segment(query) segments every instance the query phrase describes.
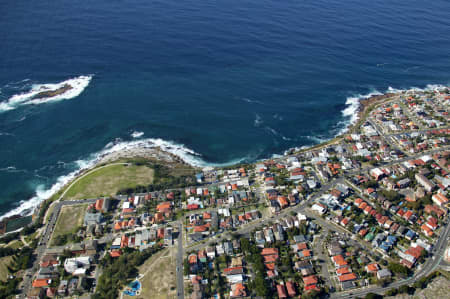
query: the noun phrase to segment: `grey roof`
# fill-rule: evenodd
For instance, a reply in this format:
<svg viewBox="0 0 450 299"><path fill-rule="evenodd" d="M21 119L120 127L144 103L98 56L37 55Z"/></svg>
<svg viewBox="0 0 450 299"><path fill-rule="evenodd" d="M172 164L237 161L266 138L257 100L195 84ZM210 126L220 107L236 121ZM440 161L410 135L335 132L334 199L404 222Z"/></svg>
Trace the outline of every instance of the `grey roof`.
<svg viewBox="0 0 450 299"><path fill-rule="evenodd" d="M383 268L385 269L382 269L377 272L377 276L380 278L390 277L392 274L389 269Z"/></svg>
<svg viewBox="0 0 450 299"><path fill-rule="evenodd" d="M89 213L89 212L85 214L84 221L84 225L87 226L91 224L98 224L102 221L102 217L101 213Z"/></svg>

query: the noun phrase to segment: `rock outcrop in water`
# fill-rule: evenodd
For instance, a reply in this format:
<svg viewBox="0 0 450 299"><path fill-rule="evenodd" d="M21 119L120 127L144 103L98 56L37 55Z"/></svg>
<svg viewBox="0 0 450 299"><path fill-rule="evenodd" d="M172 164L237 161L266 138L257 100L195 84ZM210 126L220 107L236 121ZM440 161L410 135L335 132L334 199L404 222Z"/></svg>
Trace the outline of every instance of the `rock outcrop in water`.
<svg viewBox="0 0 450 299"><path fill-rule="evenodd" d="M53 90L46 91L40 92L34 96L33 96L32 100L39 99L43 99L53 97L64 93L67 91L72 89L73 88L72 86L68 84L64 84L63 86L57 89Z"/></svg>

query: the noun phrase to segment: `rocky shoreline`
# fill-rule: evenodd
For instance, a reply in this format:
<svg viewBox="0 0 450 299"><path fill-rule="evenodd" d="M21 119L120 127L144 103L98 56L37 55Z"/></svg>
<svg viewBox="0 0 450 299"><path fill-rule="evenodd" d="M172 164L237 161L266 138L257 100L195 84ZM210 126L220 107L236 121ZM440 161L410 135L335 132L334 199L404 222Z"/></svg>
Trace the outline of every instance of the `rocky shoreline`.
<svg viewBox="0 0 450 299"><path fill-rule="evenodd" d="M180 164L199 169L200 167L191 165L185 160L181 156L171 153L165 149L158 146L138 146L140 145L101 154L92 162L90 166L77 172L74 179L86 172L101 165L114 162L123 159L134 159L138 158L147 159L156 162L171 164ZM358 116L357 121L348 126L345 131L331 139L312 146L297 148L292 148L285 151L284 155L294 154L298 152L320 147L341 139L343 135L348 133L360 125L361 121L370 108L388 99L409 92L405 89L404 91L392 92L379 95L375 95L368 98L361 98L359 101L359 106L356 112ZM66 84L64 86L56 90L39 93L42 96L53 96L64 92L72 88L70 85Z"/></svg>
<svg viewBox="0 0 450 299"><path fill-rule="evenodd" d="M187 165L193 167L195 166L190 165L181 159L181 158L158 147L150 148L143 148L135 147L133 148L129 148L119 151L106 154L99 156L98 160L95 164L93 168L97 167L98 165L103 164L111 163L118 160L123 159L128 159L141 158L151 160L159 161L165 163L175 163Z"/></svg>

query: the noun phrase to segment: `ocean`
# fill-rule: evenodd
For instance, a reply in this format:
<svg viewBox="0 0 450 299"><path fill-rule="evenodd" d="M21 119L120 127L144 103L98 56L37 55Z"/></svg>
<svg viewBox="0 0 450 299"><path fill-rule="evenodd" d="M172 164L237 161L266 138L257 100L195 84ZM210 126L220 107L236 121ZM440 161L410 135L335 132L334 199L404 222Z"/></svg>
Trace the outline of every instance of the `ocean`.
<svg viewBox="0 0 450 299"><path fill-rule="evenodd" d="M0 201L0 216L24 213L57 190L81 168L90 167L98 153L145 144L157 144L197 166L249 162L279 154L290 148L312 145L341 133L354 120L359 98L372 93L382 93L389 89L426 88L433 84L449 85L450 79L450 2L446 0L422 1L358 1L354 0L280 1L259 0L239 1L171 1L40 1L6 0L0 3ZM45 101L32 100L40 90L62 87L67 82L76 87L69 92Z"/></svg>

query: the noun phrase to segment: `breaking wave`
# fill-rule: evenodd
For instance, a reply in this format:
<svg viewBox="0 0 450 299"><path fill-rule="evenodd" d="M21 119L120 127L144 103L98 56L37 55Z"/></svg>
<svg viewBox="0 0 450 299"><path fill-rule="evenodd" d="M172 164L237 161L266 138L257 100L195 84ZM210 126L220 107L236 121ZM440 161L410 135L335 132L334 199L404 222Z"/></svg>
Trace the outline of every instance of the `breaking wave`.
<svg viewBox="0 0 450 299"><path fill-rule="evenodd" d="M417 87L413 87L406 89L399 89L389 86L387 90L387 93L399 93L418 92L430 92L441 91L449 88L450 87L440 84L429 84L422 88Z"/></svg>
<svg viewBox="0 0 450 299"><path fill-rule="evenodd" d="M389 86L387 90L383 93L376 90L374 90L367 94L358 94L347 98L345 103L346 107L342 112L343 118L344 116L344 121L340 121L337 125L337 131L336 136L343 134L348 130L349 126L355 124L358 120L358 111L360 107L360 101L374 96L381 95L388 93L399 93L418 92L437 91L441 91L449 87L444 85L438 84L428 84L423 88L413 87L406 89L402 89L394 88Z"/></svg>
<svg viewBox="0 0 450 299"><path fill-rule="evenodd" d="M377 95L381 95L383 94L376 90L364 95L360 94L353 96L347 98L345 104L347 107L342 111L342 115L348 120L346 124L347 127L351 125L356 123L358 120L358 112L360 105L360 100L369 98Z"/></svg>
<svg viewBox="0 0 450 299"><path fill-rule="evenodd" d="M80 95L83 91L89 84L93 76L79 76L59 83L51 84L35 84L31 86L31 90L18 94L14 95L7 100L0 103L0 112L12 110L24 105L37 105L50 102L54 102L62 100L71 99L76 97ZM62 88L67 85L71 87L71 88L57 95L43 98L36 99L34 97L43 92L54 91Z"/></svg>
<svg viewBox="0 0 450 299"><path fill-rule="evenodd" d="M143 136L144 134L144 132L137 131L133 131L131 134L131 137L134 138L139 138Z"/></svg>
<svg viewBox="0 0 450 299"><path fill-rule="evenodd" d="M435 91L440 91L445 89L449 87L444 85L434 84L429 84L424 88L412 87L408 89L400 89L394 88L389 86L387 90L383 93L376 90L374 90L367 94L359 94L348 97L347 98L345 103L346 107L342 112L342 114L345 120L338 123L337 125L340 129L337 134L338 135L344 134L348 129L348 127L354 124L358 121L358 111L360 107L360 101L374 96L381 95L388 93L406 93L412 91L416 92Z"/></svg>
<svg viewBox="0 0 450 299"><path fill-rule="evenodd" d="M22 215L28 215L32 214L33 210L44 200L49 198L59 190L65 185L76 177L83 169L79 169L70 173L67 175L59 177L56 182L50 188L46 189L45 185L42 184L37 186L35 193L35 196L27 200L22 200L19 202L19 206L0 216L0 220L4 218L19 214Z"/></svg>
<svg viewBox="0 0 450 299"><path fill-rule="evenodd" d="M44 184L36 187L35 196L27 200L23 200L19 202L19 206L1 216L0 220L4 218L19 214L24 215L30 215L37 206L43 201L49 198L74 179L84 171L94 167L100 161L105 157L115 153L129 151L151 149L160 149L165 152L172 154L178 157L186 163L196 167L219 167L237 164L246 161L254 159L254 157L246 157L233 160L223 163L208 163L201 158L201 155L181 144L157 138L149 138L145 139L129 141L124 141L117 139L113 142L108 143L101 151L90 155L87 159L81 159L74 162L76 170L73 171L66 175L60 176L52 186L46 189ZM8 167L0 170L9 171L18 171L13 167Z"/></svg>

